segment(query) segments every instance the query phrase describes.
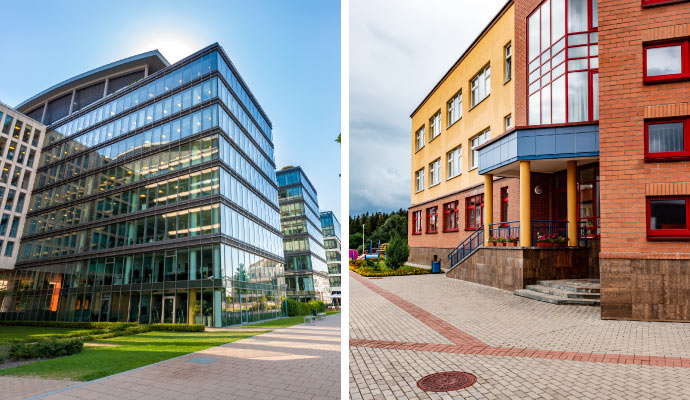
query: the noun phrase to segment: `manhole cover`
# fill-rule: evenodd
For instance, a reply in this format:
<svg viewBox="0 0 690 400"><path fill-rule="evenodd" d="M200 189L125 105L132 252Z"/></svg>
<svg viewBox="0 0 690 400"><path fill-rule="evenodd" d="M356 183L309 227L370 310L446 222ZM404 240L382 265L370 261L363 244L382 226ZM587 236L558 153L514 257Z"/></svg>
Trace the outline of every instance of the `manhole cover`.
<svg viewBox="0 0 690 400"><path fill-rule="evenodd" d="M418 381L417 386L421 389L426 391L437 392L455 391L466 388L472 385L476 382L476 377L470 373L452 371L454 372L442 372L429 375Z"/></svg>

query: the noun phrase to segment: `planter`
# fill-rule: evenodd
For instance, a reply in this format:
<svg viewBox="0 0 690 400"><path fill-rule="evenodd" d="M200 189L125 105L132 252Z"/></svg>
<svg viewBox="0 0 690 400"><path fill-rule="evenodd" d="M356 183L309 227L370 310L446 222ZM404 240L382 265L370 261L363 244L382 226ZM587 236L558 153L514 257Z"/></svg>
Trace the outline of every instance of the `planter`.
<svg viewBox="0 0 690 400"><path fill-rule="evenodd" d="M499 243L501 247L505 247L506 246L506 242L501 242Z"/></svg>
<svg viewBox="0 0 690 400"><path fill-rule="evenodd" d="M517 242L508 242L508 246L511 247L517 247Z"/></svg>
<svg viewBox="0 0 690 400"><path fill-rule="evenodd" d="M550 242L538 242L537 245L537 247L552 247L552 243Z"/></svg>
<svg viewBox="0 0 690 400"><path fill-rule="evenodd" d="M496 246L496 242L489 242L489 245L492 246Z"/></svg>

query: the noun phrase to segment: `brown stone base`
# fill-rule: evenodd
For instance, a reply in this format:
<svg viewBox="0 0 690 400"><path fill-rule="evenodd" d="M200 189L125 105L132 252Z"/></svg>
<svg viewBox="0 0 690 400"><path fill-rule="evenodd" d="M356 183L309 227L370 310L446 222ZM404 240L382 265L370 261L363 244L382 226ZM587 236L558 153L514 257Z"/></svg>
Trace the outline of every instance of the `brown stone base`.
<svg viewBox="0 0 690 400"><path fill-rule="evenodd" d="M499 247L482 247L446 274L449 277L507 290L523 289L527 285L534 284L539 280L576 279L588 277L589 267L588 263L589 249L583 248L521 248Z"/></svg>
<svg viewBox="0 0 690 400"><path fill-rule="evenodd" d="M630 259L600 259L601 277L601 319L690 322L690 260Z"/></svg>
<svg viewBox="0 0 690 400"><path fill-rule="evenodd" d="M435 254L441 262L441 269L450 269L450 263L449 265L448 254L454 249L448 248L432 248L414 247L410 247L410 253L408 259L409 263L417 264L427 266L431 269L431 264Z"/></svg>

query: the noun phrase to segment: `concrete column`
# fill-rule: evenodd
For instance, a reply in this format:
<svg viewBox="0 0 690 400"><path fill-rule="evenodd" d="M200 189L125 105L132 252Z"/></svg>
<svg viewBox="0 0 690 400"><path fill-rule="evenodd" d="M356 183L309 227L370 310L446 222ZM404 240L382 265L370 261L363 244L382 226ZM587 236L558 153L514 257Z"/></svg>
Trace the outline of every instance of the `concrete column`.
<svg viewBox="0 0 690 400"><path fill-rule="evenodd" d="M520 246L527 247L532 246L531 239L531 193L530 170L530 161L520 161Z"/></svg>
<svg viewBox="0 0 690 400"><path fill-rule="evenodd" d="M489 237L490 233L490 226L493 222L493 174L484 174L484 214L483 218L484 226L484 245L488 246Z"/></svg>
<svg viewBox="0 0 690 400"><path fill-rule="evenodd" d="M567 208L568 230L568 246L577 246L577 233L578 229L577 222L577 161L567 161Z"/></svg>

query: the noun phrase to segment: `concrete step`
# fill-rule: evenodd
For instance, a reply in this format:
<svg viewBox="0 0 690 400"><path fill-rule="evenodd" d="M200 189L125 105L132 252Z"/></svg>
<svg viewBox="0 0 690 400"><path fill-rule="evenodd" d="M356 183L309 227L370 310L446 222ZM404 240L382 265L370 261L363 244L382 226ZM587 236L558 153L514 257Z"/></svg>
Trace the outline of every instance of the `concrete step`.
<svg viewBox="0 0 690 400"><path fill-rule="evenodd" d="M537 284L540 285L573 292L588 293L600 293L600 283L598 279L573 279L569 280L556 280L538 281Z"/></svg>
<svg viewBox="0 0 690 400"><path fill-rule="evenodd" d="M561 297L565 298L586 299L600 299L600 293L580 292L560 289L556 287L553 287L541 285L527 285L525 289Z"/></svg>
<svg viewBox="0 0 690 400"><path fill-rule="evenodd" d="M543 293L527 289L522 289L513 291L513 294L523 297L558 305L583 305L596 306L600 305L599 299L568 298L545 293Z"/></svg>

